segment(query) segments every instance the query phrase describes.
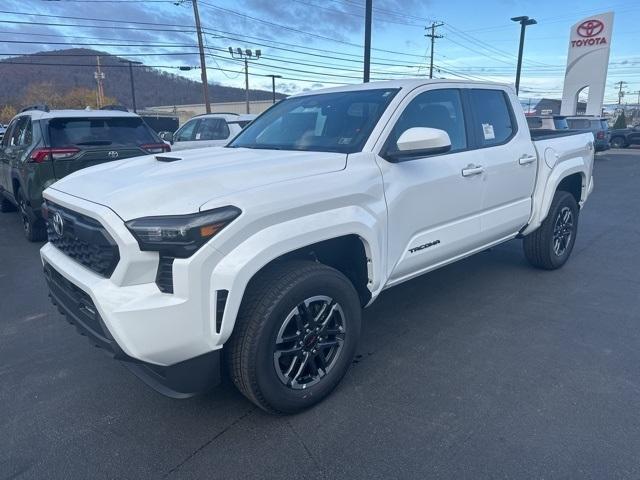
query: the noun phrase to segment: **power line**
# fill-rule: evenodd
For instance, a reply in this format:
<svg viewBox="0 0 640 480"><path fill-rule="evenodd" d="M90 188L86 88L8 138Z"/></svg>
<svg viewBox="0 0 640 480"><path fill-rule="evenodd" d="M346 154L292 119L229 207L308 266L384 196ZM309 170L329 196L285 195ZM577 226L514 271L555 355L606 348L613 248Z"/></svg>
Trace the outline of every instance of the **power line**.
<svg viewBox="0 0 640 480"><path fill-rule="evenodd" d="M445 24L441 22L433 22L430 27L424 27L426 30L430 28L431 33L425 34L425 38L426 37L430 38L430 59L429 78L432 79L433 77L433 63L434 59L435 39L444 37L441 35L436 35L435 29Z"/></svg>

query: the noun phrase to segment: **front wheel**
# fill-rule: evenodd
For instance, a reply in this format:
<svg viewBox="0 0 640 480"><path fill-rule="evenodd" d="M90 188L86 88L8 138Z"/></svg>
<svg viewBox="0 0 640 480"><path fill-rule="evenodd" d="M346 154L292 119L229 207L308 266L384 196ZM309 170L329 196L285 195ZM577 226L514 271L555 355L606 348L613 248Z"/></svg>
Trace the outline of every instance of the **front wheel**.
<svg viewBox="0 0 640 480"><path fill-rule="evenodd" d="M339 383L352 363L360 333L361 311L358 294L349 280L337 270L312 261L289 261L273 265L251 282L243 300L233 333L225 348L227 365L235 385L249 400L270 413L294 413L313 406L329 394Z"/></svg>
<svg viewBox="0 0 640 480"><path fill-rule="evenodd" d="M557 191L554 197L547 217L538 229L525 237L523 242L524 252L527 259L532 265L538 268L550 270L560 268L568 259L572 251L575 241L577 232L579 209L575 199L570 193L563 191Z"/></svg>

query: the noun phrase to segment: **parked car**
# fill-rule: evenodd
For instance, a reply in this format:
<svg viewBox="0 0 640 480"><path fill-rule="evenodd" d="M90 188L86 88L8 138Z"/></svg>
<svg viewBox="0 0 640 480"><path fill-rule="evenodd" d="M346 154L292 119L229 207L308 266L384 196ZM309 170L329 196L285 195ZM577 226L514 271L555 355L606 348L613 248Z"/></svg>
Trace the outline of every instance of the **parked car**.
<svg viewBox="0 0 640 480"><path fill-rule="evenodd" d="M557 115L542 115L538 116L526 116L528 126L532 130L565 130L569 129L566 117Z"/></svg>
<svg viewBox="0 0 640 480"><path fill-rule="evenodd" d="M0 141L2 141L2 139L4 136L5 130L6 132L6 127L4 125L0 124Z"/></svg>
<svg viewBox="0 0 640 480"><path fill-rule="evenodd" d="M588 131L593 133L595 140L595 152L604 151L610 149L610 132L607 120L601 117L583 116L566 117L569 128L573 130Z"/></svg>
<svg viewBox="0 0 640 480"><path fill-rule="evenodd" d="M361 308L370 305L383 290L503 242L524 236L524 254L532 265L549 270L560 268L569 258L576 238L579 213L593 188L593 134L576 132L530 132L515 90L507 85L449 80L393 80L309 92L284 99L256 119L227 146L152 156L85 169L52 185L45 192L47 214L50 221L49 242L40 250L52 300L82 332L125 364L150 385L167 395L183 398L219 383L222 365L245 396L265 411L291 413L312 406L334 390L353 361L361 327ZM101 255L78 255L82 248Z"/></svg>
<svg viewBox="0 0 640 480"><path fill-rule="evenodd" d="M632 145L640 145L640 125L636 125L625 129L614 129L610 131L610 143L613 148L626 148Z"/></svg>
<svg viewBox="0 0 640 480"><path fill-rule="evenodd" d="M243 127L253 119L245 115L212 113L214 114L210 114L200 115L189 120L173 134L165 132L162 138L171 144L173 150L180 150L209 147L214 146L224 146L241 131Z"/></svg>
<svg viewBox="0 0 640 480"><path fill-rule="evenodd" d="M41 241L46 239L46 226L41 214L42 191L51 184L71 173L86 167L115 160L155 153L161 153L171 150L136 114L114 110L51 110L45 106L34 106L25 109L13 118L0 145L0 212L19 210L26 238L31 241Z"/></svg>

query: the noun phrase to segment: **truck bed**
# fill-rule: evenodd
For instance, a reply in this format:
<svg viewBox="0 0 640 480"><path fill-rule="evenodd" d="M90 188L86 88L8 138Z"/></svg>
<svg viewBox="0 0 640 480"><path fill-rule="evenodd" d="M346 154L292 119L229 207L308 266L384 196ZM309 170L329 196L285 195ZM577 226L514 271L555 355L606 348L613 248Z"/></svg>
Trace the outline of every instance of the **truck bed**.
<svg viewBox="0 0 640 480"><path fill-rule="evenodd" d="M550 139L580 134L584 134L586 132L579 130L561 130L539 129L530 130L531 137L533 141Z"/></svg>

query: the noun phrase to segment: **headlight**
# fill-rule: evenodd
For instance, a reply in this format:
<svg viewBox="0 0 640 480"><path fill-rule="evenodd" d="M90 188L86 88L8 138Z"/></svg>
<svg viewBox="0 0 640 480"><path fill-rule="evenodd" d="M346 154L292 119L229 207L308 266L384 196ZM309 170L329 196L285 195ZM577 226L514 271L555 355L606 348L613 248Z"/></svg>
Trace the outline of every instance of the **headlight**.
<svg viewBox="0 0 640 480"><path fill-rule="evenodd" d="M141 250L146 251L158 251L164 254L180 258L186 258L190 256L236 218L240 215L241 210L232 206L229 206L194 214L169 216L145 217L128 221L126 225L138 242Z"/></svg>

